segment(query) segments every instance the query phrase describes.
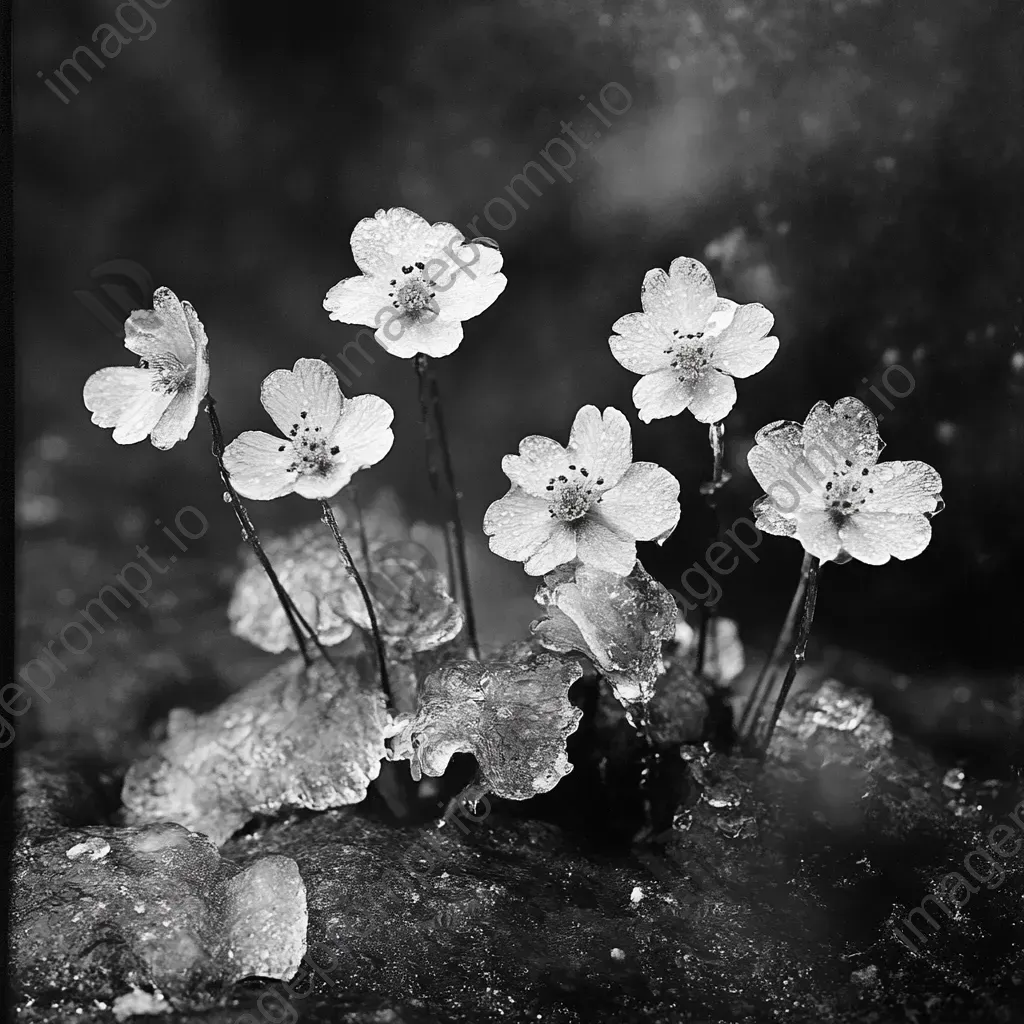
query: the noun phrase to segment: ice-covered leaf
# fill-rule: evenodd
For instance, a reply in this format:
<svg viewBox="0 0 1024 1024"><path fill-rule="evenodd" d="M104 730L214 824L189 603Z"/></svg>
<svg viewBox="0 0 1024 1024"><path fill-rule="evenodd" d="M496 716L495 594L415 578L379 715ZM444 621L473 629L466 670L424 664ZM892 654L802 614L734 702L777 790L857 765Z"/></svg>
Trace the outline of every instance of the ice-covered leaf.
<svg viewBox="0 0 1024 1024"><path fill-rule="evenodd" d="M561 569L548 575L536 594L536 600L546 607L546 616L531 626L545 648L562 653L579 652L590 658L610 682L618 700L625 706L651 700L656 680L663 670L662 644L674 637L678 615L675 602L669 592L648 574L639 563L625 578L582 564Z"/></svg>
<svg viewBox="0 0 1024 1024"><path fill-rule="evenodd" d="M341 501L337 516L344 539L372 596L381 631L395 658L407 658L450 641L463 627L462 611L449 594L448 583L428 549L410 539L410 531L391 492L385 490L361 514L350 500ZM285 589L326 646L340 643L350 635L355 625L368 630L369 622L361 592L347 573L330 531L319 521L267 542L264 548ZM284 611L264 571L250 553L248 566L237 582L228 613L235 634L274 654L298 647Z"/></svg>
<svg viewBox="0 0 1024 1024"><path fill-rule="evenodd" d="M339 558L334 540L327 528L318 523L303 527L284 537L270 539L264 545L264 549L284 588L325 645L339 644L353 632L353 622L343 611L337 598L340 593L355 588ZM297 649L296 640L285 613L264 570L250 552L247 567L237 581L228 609L232 633L271 653Z"/></svg>
<svg viewBox="0 0 1024 1024"><path fill-rule="evenodd" d="M523 800L552 789L572 768L566 753L566 738L577 728L582 712L567 701L568 688L583 674L579 665L570 660L523 650L505 652L499 660L488 662L461 661L442 666L421 684L418 714L409 717L392 741L392 758L410 760L413 777L442 776L453 753L473 753L490 792L504 798Z"/></svg>
<svg viewBox="0 0 1024 1024"><path fill-rule="evenodd" d="M361 802L386 753L384 741L388 720L373 668L366 658L336 659L337 673L320 661L307 671L299 658L277 668L209 713L198 715L180 708L170 713L168 735L155 754L132 765L126 777L122 797L132 822L172 821L206 834L219 845L257 813L270 813L285 805L319 810Z"/></svg>
<svg viewBox="0 0 1024 1024"><path fill-rule="evenodd" d="M381 631L386 643L402 656L431 650L453 639L463 628L463 612L448 593L446 576L436 568L432 555L422 546L412 541L390 541L370 548L369 566L360 551L353 550L352 554L371 595ZM365 605L358 590L348 587L338 591L338 606L348 619L368 630L369 624Z"/></svg>

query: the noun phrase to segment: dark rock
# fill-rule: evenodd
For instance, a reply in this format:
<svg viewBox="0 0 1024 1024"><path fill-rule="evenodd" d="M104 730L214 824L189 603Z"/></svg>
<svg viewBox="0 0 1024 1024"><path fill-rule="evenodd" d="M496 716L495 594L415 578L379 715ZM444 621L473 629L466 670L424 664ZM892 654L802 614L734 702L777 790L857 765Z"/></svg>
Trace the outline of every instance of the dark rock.
<svg viewBox="0 0 1024 1024"><path fill-rule="evenodd" d="M220 857L210 840L173 823L164 823L137 828L85 827L51 827L23 832L16 840L13 858L14 901L11 922L12 960L17 987L41 1001L45 996L65 1001L98 1000L111 1002L130 988L156 989L175 1002L208 1003L237 979L253 975L288 979L295 974L306 948L307 918L305 888L294 861L284 856L254 858L244 870Z"/></svg>

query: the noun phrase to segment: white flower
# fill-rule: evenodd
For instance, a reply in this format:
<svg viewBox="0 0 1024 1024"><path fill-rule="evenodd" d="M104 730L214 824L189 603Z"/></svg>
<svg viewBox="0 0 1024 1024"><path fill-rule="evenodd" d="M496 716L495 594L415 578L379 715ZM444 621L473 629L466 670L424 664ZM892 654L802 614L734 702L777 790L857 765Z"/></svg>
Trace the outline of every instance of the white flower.
<svg viewBox="0 0 1024 1024"><path fill-rule="evenodd" d="M150 436L153 446L166 450L189 435L209 385L208 342L204 328L190 303L180 301L170 289L161 286L154 294L153 310L135 310L125 323L125 346L140 357L140 367L108 367L93 374L86 383L83 392L84 405L92 412L92 422L102 427L114 427L113 440L120 444L133 444Z"/></svg>
<svg viewBox="0 0 1024 1024"><path fill-rule="evenodd" d="M261 403L286 438L282 439L261 431L245 431L225 449L224 462L234 486L245 497L261 500L271 499L293 492L309 499L330 498L349 482L355 472L379 462L391 449L394 437L391 427L394 412L389 404L373 394L344 399L337 378L327 363L317 359L298 359L292 371L278 369L266 377L261 388Z"/></svg>
<svg viewBox="0 0 1024 1024"><path fill-rule="evenodd" d="M609 342L613 355L627 370L644 375L633 389L633 399L642 421L675 416L688 408L699 422L711 424L723 420L736 402L736 389L732 377L746 378L761 370L771 361L780 346L777 337L766 337L774 322L773 316L760 302L741 305L717 296L714 283L706 267L694 258L682 257L673 260L668 274L657 268L646 273L641 294L643 312L629 314L616 321Z"/></svg>
<svg viewBox="0 0 1024 1024"><path fill-rule="evenodd" d="M534 435L521 441L519 456L505 456L501 467L513 484L507 495L490 505L483 522L492 551L508 560L523 561L529 575L545 575L557 566L577 558L583 563L622 576L628 575L636 562L636 540L664 541L678 523L679 515L679 483L668 471L650 462L632 463L631 431L624 415L612 407L602 413L594 406L583 407L577 414L566 449L550 438Z"/></svg>
<svg viewBox="0 0 1024 1024"><path fill-rule="evenodd" d="M407 359L421 353L438 358L456 351L463 337L462 322L480 314L492 304L505 288L506 278L500 272L503 258L497 249L478 242L464 243L464 235L449 223L432 224L405 208L394 208L359 221L351 236L353 258L364 275L342 280L329 291L323 303L333 320L376 327L375 338L388 353Z"/></svg>
<svg viewBox="0 0 1024 1024"><path fill-rule="evenodd" d="M941 509L941 478L934 468L920 461L877 463L882 447L873 413L856 398L843 398L832 408L825 402L816 403L803 424L780 420L759 430L747 458L752 472L767 494L754 505L758 529L771 534L796 537L808 552L824 561L847 562L851 557L869 564L885 564L892 555L900 560L915 557L925 549L931 537L930 516Z"/></svg>

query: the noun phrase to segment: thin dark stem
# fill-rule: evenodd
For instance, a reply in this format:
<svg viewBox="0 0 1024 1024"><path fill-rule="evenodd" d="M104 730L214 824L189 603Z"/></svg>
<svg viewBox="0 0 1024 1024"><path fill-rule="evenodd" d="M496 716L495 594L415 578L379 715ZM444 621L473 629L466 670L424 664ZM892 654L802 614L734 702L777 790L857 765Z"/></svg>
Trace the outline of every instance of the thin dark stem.
<svg viewBox="0 0 1024 1024"><path fill-rule="evenodd" d="M426 465L429 483L436 500L441 500L440 475L437 468L435 454L433 421L431 410L427 357L419 353L415 358L421 419L423 425L426 453ZM453 601L458 599L457 589L458 575L456 568L455 547L453 543L451 523L445 521L444 538L448 575Z"/></svg>
<svg viewBox="0 0 1024 1024"><path fill-rule="evenodd" d="M331 530L346 568L349 574L358 587L366 608L377 655L382 686L389 708L395 707L390 686L385 649L377 618L369 592L353 560L329 503L325 500L320 500L323 521Z"/></svg>
<svg viewBox="0 0 1024 1024"><path fill-rule="evenodd" d="M807 584L807 572L811 556L805 553L797 586L794 592L787 614L772 651L760 670L757 680L745 704L743 712L736 729L737 734L741 739L750 737L751 731L763 712L766 699L772 688L771 684L777 677L783 668L785 656L794 639L797 623L802 607Z"/></svg>
<svg viewBox="0 0 1024 1024"><path fill-rule="evenodd" d="M431 396L433 409L437 423L444 469L451 494L452 510L452 521L455 533L456 549L459 556L460 587L462 596L462 601L466 616L467 634L470 647L478 661L480 656L475 617L471 593L466 540L460 509L460 493L457 487L438 386L436 380L431 379Z"/></svg>
<svg viewBox="0 0 1024 1024"><path fill-rule="evenodd" d="M471 652L479 660L480 655L470 583L465 533L460 510L460 494L457 487L438 386L430 371L427 356L420 354L415 358L420 387L420 397L428 448L428 473L434 472L431 485L437 487L436 472L431 451L434 435L431 422L436 423L437 435L450 501L447 525L454 534L454 550L448 548L451 585L455 592L456 574L466 619L467 637ZM446 540L450 545L450 538L446 532Z"/></svg>
<svg viewBox="0 0 1024 1024"><path fill-rule="evenodd" d="M729 476L724 470L724 423L720 421L709 425L709 440L713 457L713 471L711 481L701 486L701 490L710 509L714 514L716 523L715 536L716 540L722 540L724 525L718 505L718 492L728 480ZM699 632L695 670L698 676L704 673L709 635L711 631L712 603L709 597L701 606Z"/></svg>
<svg viewBox="0 0 1024 1024"><path fill-rule="evenodd" d="M230 503L238 521L244 538L253 550L260 564L266 573L287 617L290 626L296 638L299 650L307 668L313 663L307 646L308 638L304 635L300 626L304 627L326 661L331 665L331 660L314 630L305 619L281 583L263 548L247 510L230 480L230 476L224 464L224 445L222 429L215 408L215 398L208 394L206 406L212 434L211 450L217 462L220 476Z"/></svg>
<svg viewBox="0 0 1024 1024"><path fill-rule="evenodd" d="M799 667L803 664L817 600L819 561L816 557L807 555L805 559L805 592L799 629L789 665L770 718L761 736L756 737L756 751L763 756L767 752L774 730Z"/></svg>

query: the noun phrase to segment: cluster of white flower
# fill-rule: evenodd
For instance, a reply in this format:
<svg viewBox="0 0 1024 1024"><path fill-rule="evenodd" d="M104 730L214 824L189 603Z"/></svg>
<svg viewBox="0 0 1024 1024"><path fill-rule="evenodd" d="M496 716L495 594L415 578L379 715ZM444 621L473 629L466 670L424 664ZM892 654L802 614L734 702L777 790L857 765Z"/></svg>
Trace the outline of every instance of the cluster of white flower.
<svg viewBox="0 0 1024 1024"><path fill-rule="evenodd" d="M540 576L573 561L626 577L636 566L636 541L664 542L679 521L679 481L656 464L632 461L631 428L621 411L586 406L578 411L566 446L543 436L531 435L502 464L512 488L488 509L483 522L492 552L523 563L529 575ZM931 533L926 517L938 507L941 482L932 468L917 462L875 465L880 447L874 417L856 399L845 399L833 409L819 402L804 425L780 421L761 429L749 457L751 469L769 494L758 503L758 526L767 532L796 537L816 557L841 561L851 556L872 563L919 554ZM771 313L760 303L741 304L718 296L708 268L693 258L679 257L665 270L648 271L641 290L642 310L615 321L609 343L613 355L626 369L642 375L632 393L641 421L674 416L688 409L700 423L719 424L736 403L735 378L747 378L767 366L779 349ZM501 252L487 244L468 242L450 223L431 224L410 210L395 208L358 222L351 236L353 258L363 274L340 281L323 302L333 320L374 326L380 346L398 357L446 356L459 348L464 321L485 311L505 289ZM393 408L375 395L344 398L333 370L319 359L299 359L291 370L274 371L262 382L261 401L283 436L248 430L227 446L223 461L237 492L250 499L272 499L293 492L313 500L333 497L359 469L378 463L392 447ZM140 366L101 369L85 384L84 399L95 424L114 428L113 440L126 445L150 437L156 448L168 448L187 437L207 391L209 376L206 333L192 306L160 287L151 310L133 312L126 324L125 346L140 357ZM834 439L838 430L853 431L856 452L795 509L783 508L772 495L773 484L825 436Z"/></svg>

